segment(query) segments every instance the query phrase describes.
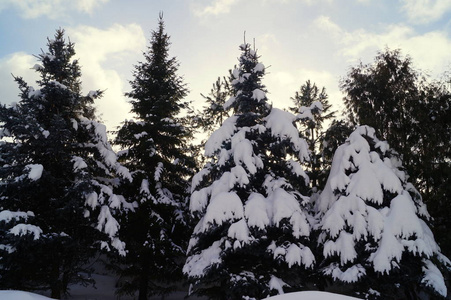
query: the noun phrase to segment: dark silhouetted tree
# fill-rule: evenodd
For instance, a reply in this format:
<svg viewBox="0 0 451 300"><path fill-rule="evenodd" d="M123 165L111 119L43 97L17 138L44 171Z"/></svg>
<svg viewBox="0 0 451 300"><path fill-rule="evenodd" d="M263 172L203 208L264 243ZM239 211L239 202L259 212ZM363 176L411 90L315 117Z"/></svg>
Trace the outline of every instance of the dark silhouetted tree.
<svg viewBox="0 0 451 300"><path fill-rule="evenodd" d="M145 61L135 66L134 78L130 83L133 90L125 95L130 98L135 120L126 121L119 130L115 143L121 147L119 158L130 170L133 176L133 183L122 186L125 197L136 202L135 210L124 217L124 225L119 233L127 244L128 254L122 267L117 269L123 278L118 293L134 294L137 290L139 299L146 299L152 295L167 295L182 279L181 265L184 263L185 251L189 233L185 217L185 212L189 188L189 181L194 171L195 163L188 151L192 133L181 114L189 105L183 100L187 94L187 89L181 77L177 75L179 65L176 59L169 57L170 38L165 32L163 18L160 14L158 29L153 31L148 50L144 55Z"/></svg>
<svg viewBox="0 0 451 300"><path fill-rule="evenodd" d="M117 175L126 180L132 180L128 170L119 164L108 142L105 126L95 120L93 102L103 94L99 91L92 91L86 96L81 95L80 68L75 56L74 44L65 40L63 30L57 30L54 39L48 41L48 51L36 56L40 62L33 67L40 75L36 90L19 77L15 77L20 89L20 101L10 107L0 106L1 139L0 150L0 255L1 259L0 276L0 285L2 289L51 290L51 297L59 299L68 291L69 284L91 282L90 277L80 272L89 272L85 263L100 249L115 249L121 255L125 254L124 243L118 239L119 224L116 217L119 212L130 207L121 196L115 194Z"/></svg>

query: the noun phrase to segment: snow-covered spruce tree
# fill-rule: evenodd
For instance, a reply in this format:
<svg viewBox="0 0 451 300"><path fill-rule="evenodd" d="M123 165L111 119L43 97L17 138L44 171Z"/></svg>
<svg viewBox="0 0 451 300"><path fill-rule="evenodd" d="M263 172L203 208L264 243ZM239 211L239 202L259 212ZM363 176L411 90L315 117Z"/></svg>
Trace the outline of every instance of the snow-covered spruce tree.
<svg viewBox="0 0 451 300"><path fill-rule="evenodd" d="M160 15L158 30L153 31L148 50L144 55L145 61L135 66L134 79L130 83L133 90L125 95L130 98L135 120L125 122L119 130L115 142L123 149L119 153L119 159L131 170L134 183L122 185L123 192L126 198L136 202L135 211L123 217L127 219L120 231L121 238L126 242L128 253L122 268L117 269L123 279L118 293L134 294L137 290L139 299L146 299L151 295L160 294L164 295L171 291L183 277L181 269L184 261L189 232L185 219L189 194L189 183L195 168L194 159L188 155L189 143L192 133L184 118L179 115L188 105L183 99L187 93L187 89L181 77L177 75L178 63L176 59L168 56L170 43L169 36L165 33L162 15Z"/></svg>
<svg viewBox="0 0 451 300"><path fill-rule="evenodd" d="M323 127L325 121L335 117L335 111L331 111L331 105L328 100L328 96L324 87L320 90L315 84L307 80L300 88L291 99L294 105L288 109L298 116L301 136L305 138L308 144L311 156L308 164L309 166L307 172L311 182L313 193L320 186L324 185L326 174L325 170L329 168L330 164L321 153L324 136Z"/></svg>
<svg viewBox="0 0 451 300"><path fill-rule="evenodd" d="M347 141L336 150L327 184L317 203L317 207L321 217L320 230L320 242L323 246L324 260L320 263L321 271L325 276L333 279L335 285L343 285L343 292L371 299L416 299L421 294L429 294L434 298L447 296L447 290L442 272L450 266L450 261L441 254L428 225L430 217L418 191L409 182L398 155L388 147L387 142L378 140L372 127L360 126L352 133Z"/></svg>
<svg viewBox="0 0 451 300"><path fill-rule="evenodd" d="M311 228L307 211L309 200L299 190L305 189L308 178L299 163L308 158L308 147L293 124L295 115L272 107L267 103L266 90L261 80L265 72L265 66L258 62L258 56L249 44L242 44L239 65L232 73L231 83L233 95L225 104L226 109L233 108L234 115L225 120L221 127L212 134L206 143L205 154L210 160L201 171L194 176L192 183L192 193L190 201L190 211L199 219L190 241L187 260L183 270L193 285L190 292L216 299L260 299L272 294L302 289L307 270L313 267L315 259L308 245Z"/></svg>
<svg viewBox="0 0 451 300"><path fill-rule="evenodd" d="M37 56L40 62L33 67L40 75L36 90L19 77L15 78L19 85L21 100L10 107L0 106L1 139L0 150L0 285L2 289L43 290L51 289L51 298L59 298L68 291L68 284L85 281L90 278L79 273L89 271L84 267L88 259L100 248L115 248L120 254L125 254L123 242L116 237L119 225L115 217L118 211L129 207L122 196L114 195L115 175L131 179L127 169L117 163L116 157L107 140L105 126L95 120L93 100L101 96L101 91L92 91L86 96L81 95L80 70L77 60L72 59L75 54L74 44L65 41L63 30L57 30L54 40L48 40L48 51Z"/></svg>

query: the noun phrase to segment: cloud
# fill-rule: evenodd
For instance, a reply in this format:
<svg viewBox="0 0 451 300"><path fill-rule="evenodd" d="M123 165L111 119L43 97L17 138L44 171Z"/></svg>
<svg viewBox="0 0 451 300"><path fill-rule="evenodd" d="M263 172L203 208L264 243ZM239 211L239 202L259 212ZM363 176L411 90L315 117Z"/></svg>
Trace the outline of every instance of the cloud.
<svg viewBox="0 0 451 300"><path fill-rule="evenodd" d="M270 88L268 98L273 105L278 108L287 108L293 105L291 97L294 97L296 91L299 91L301 86L308 80L315 84L320 88L325 87L329 98L329 102L334 105L334 109L338 110L341 109L341 100L343 96L338 87L338 78L330 72L326 70L317 70L305 68L297 68L291 71L279 71L267 74L265 78L265 83Z"/></svg>
<svg viewBox="0 0 451 300"><path fill-rule="evenodd" d="M407 15L410 22L417 24L426 24L435 21L439 20L444 15L451 10L451 1L447 0L402 0L403 4L402 9Z"/></svg>
<svg viewBox="0 0 451 300"><path fill-rule="evenodd" d="M330 101L336 107L333 109L340 109L342 95L338 87L338 76L334 75L334 66L329 64L321 64L315 63L309 64L305 61L314 60L321 56L318 52L307 47L303 48L308 51L302 52L303 45L292 53L287 52L288 47L293 45L293 39L285 39L272 33L265 33L257 37L258 54L262 54L262 61L268 69L263 82L267 87L269 92L268 97L269 101L277 108L287 108L293 105L292 101L290 100L305 82L309 80L320 88L325 87L329 97Z"/></svg>
<svg viewBox="0 0 451 300"><path fill-rule="evenodd" d="M298 85L296 91L300 91L300 86L304 84L309 79L311 83L315 83L318 88L321 89L325 87L327 95L328 95L329 103L333 105L333 109L339 111L343 110L343 103L342 101L343 95L340 90L338 84L339 80L338 76L334 74L328 70L319 70L302 68L297 70L298 81Z"/></svg>
<svg viewBox="0 0 451 300"><path fill-rule="evenodd" d="M193 4L192 9L195 15L200 17L205 16L212 15L216 15L228 13L230 12L232 6L236 4L239 0L216 0L210 5L203 5L197 2Z"/></svg>
<svg viewBox="0 0 451 300"><path fill-rule="evenodd" d="M19 10L22 17L26 19L31 19L46 16L51 19L57 19L65 16L67 12L77 11L81 13L85 13L92 14L93 10L103 4L107 3L110 0L23 0L19 1L15 0L2 0L4 1L0 7L0 11L9 7Z"/></svg>
<svg viewBox="0 0 451 300"><path fill-rule="evenodd" d="M79 0L75 1L76 6L80 12L84 12L90 14L92 13L94 9L108 2L110 0Z"/></svg>
<svg viewBox="0 0 451 300"><path fill-rule="evenodd" d="M332 4L335 0L264 0L264 2L274 3L279 4L291 4L302 3L310 6L316 4L320 4L321 6L324 2L328 4ZM361 0L356 0L359 1L363 1ZM362 0L365 1L369 1L367 0Z"/></svg>
<svg viewBox="0 0 451 300"><path fill-rule="evenodd" d="M37 59L33 56L23 52L18 52L7 56L0 59L0 89L2 92L1 104L9 104L14 102L18 102L20 99L18 96L20 91L17 84L14 81L13 75L18 77L22 77L29 85L33 86L38 77L37 73L30 68L37 63Z"/></svg>
<svg viewBox="0 0 451 300"><path fill-rule="evenodd" d="M105 30L87 26L81 26L74 28L69 28L66 33L75 44L76 55L79 59L82 67L82 76L83 88L85 93L91 90L105 90L104 95L96 104L98 112L102 112L102 118L109 129L113 129L123 121L130 110L130 107L124 95L125 92L129 90L128 80L132 79L131 76L132 66L142 59L142 53L146 48L146 39L142 29L138 24L122 25L116 24Z"/></svg>
<svg viewBox="0 0 451 300"><path fill-rule="evenodd" d="M327 32L333 36L333 37L338 38L344 35L344 31L336 24L330 20L330 17L321 15L318 18L314 20L314 25L315 25L319 28Z"/></svg>
<svg viewBox="0 0 451 300"><path fill-rule="evenodd" d="M393 49L401 48L403 55L410 55L413 59L414 65L425 71L432 73L431 75L437 75L443 72L450 62L449 54L451 51L451 41L446 32L437 30L419 34L412 28L402 24L398 24L385 26L381 32L372 32L362 29L351 31L344 30L334 23L327 17L321 16L315 20L315 25L322 30L329 33L338 48L336 54L352 61L360 59L365 61L374 57L377 50L382 50L386 47Z"/></svg>
<svg viewBox="0 0 451 300"><path fill-rule="evenodd" d="M255 41L258 54L263 53L280 53L281 44L279 40L277 38L275 34L270 33L266 33L257 37ZM252 41L247 41L248 43L252 43Z"/></svg>
<svg viewBox="0 0 451 300"><path fill-rule="evenodd" d="M140 26L135 24L125 25L116 24L105 30L87 26L66 29L66 39L68 36L75 45L76 57L81 65L81 77L83 93L87 94L90 90L105 90L103 97L95 102L98 113L102 113L101 118L109 130L113 130L126 118L130 108L124 93L130 89L128 82L131 78L131 72L134 64L142 59L142 53L145 49L146 39ZM12 74L23 77L28 84L36 88L35 82L38 78L38 74L31 68L38 62L36 57L26 53L19 52L0 58L0 76L1 104L7 104L21 100L18 96L19 90L13 79Z"/></svg>

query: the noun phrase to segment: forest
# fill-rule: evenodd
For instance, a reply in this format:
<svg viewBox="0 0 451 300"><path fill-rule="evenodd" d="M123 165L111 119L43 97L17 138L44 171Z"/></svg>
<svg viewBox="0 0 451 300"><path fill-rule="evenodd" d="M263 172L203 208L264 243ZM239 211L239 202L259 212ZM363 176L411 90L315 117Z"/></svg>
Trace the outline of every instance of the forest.
<svg viewBox="0 0 451 300"><path fill-rule="evenodd" d="M0 106L0 289L50 293L51 298L60 299L69 295L71 284L92 285L93 261L98 260L118 279L117 295L135 295L140 300L156 295L168 295L182 287L190 294L210 299L262 299L272 295L301 291L325 291L367 299L446 299L448 295L451 249L450 221L451 207L451 135L450 82L432 79L416 68L411 58L399 49L380 49L373 62L354 65L340 81L345 111L336 111L330 103L326 88L308 80L293 92L292 106L286 109L274 107L263 82L266 69L255 47L245 42L237 48L238 63L224 76L219 76L208 94L203 95L204 107L195 107L186 100L189 84L178 74L179 62L169 54L171 42L161 15L141 61L134 65L130 91L125 94L132 108L133 119L124 121L119 128L106 128L98 117L94 102L103 96L102 88L82 94L81 70L75 46L60 28L47 42L47 49L36 56L38 63L32 67L40 75L34 86L15 73L20 99L16 104Z"/></svg>

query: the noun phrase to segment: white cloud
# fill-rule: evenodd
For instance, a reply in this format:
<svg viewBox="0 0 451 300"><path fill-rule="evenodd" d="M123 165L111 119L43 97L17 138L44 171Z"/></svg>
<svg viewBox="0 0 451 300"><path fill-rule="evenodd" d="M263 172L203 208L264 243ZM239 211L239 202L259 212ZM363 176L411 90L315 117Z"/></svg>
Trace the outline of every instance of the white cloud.
<svg viewBox="0 0 451 300"><path fill-rule="evenodd" d="M105 30L87 26L82 26L68 29L67 34L75 44L76 56L80 59L80 63L82 67L82 76L83 88L85 93L91 90L105 90L104 95L96 104L98 111L102 113L102 118L109 129L113 129L117 126L125 119L130 107L124 95L125 92L129 90L128 80L132 79L131 76L133 65L142 60L142 51L145 51L146 43L145 35L141 27L137 24L123 25L116 24Z"/></svg>
<svg viewBox="0 0 451 300"><path fill-rule="evenodd" d="M76 11L91 14L95 8L109 1L110 0L19 0L21 1L13 0L4 0L0 7L0 11L9 7L19 10L22 17L26 19L31 19L43 16L46 16L51 19L57 19L65 16L67 12Z"/></svg>
<svg viewBox="0 0 451 300"><path fill-rule="evenodd" d="M441 17L451 10L451 1L447 0L402 0L403 4L402 10L406 13L408 17L410 22L418 24L424 24L439 20Z"/></svg>
<svg viewBox="0 0 451 300"><path fill-rule="evenodd" d="M108 2L110 0L76 0L75 3L79 11L84 12L90 14L92 13L94 9Z"/></svg>
<svg viewBox="0 0 451 300"><path fill-rule="evenodd" d="M339 110L341 109L341 100L343 96L338 87L338 78L328 71L324 70L318 71L318 70L303 68L298 68L289 72L285 71L279 71L267 74L265 78L265 82L270 88L268 98L270 102L272 102L275 107L280 108L287 108L293 105L291 98L295 95L296 91L299 91L301 86L308 80L316 84L320 89L324 86L329 97L329 102L334 105L334 109ZM277 98L276 98L272 95L277 95Z"/></svg>
<svg viewBox="0 0 451 300"><path fill-rule="evenodd" d="M344 33L344 31L336 24L330 20L330 17L322 15L315 19L314 23L316 26L332 35L333 37L337 38L341 37Z"/></svg>
<svg viewBox="0 0 451 300"><path fill-rule="evenodd" d="M21 99L18 96L20 91L17 84L15 83L12 75L23 78L30 86L35 86L34 82L39 78L36 72L30 68L37 63L37 59L33 56L22 52L17 52L0 59L0 89L2 97L0 98L1 104L9 104L13 102L17 102Z"/></svg>
<svg viewBox="0 0 451 300"><path fill-rule="evenodd" d="M316 64L307 65L306 61L310 60L314 60L322 56L316 52L309 52L310 48L303 45L293 53L288 52L288 47L293 45L293 39L286 40L272 33L261 34L257 39L258 53L262 55L262 61L268 68L263 82L267 86L269 91L268 98L276 108L287 108L293 105L291 99L305 82L309 80L320 88L325 87L329 96L330 102L336 107L333 109L340 109L342 95L338 87L338 76L334 75L334 66L326 64L319 66ZM302 51L307 48L307 52Z"/></svg>
<svg viewBox="0 0 451 300"><path fill-rule="evenodd" d="M298 71L298 85L296 91L299 91L301 85L303 85L309 79L311 83L315 83L320 90L325 87L327 95L328 95L329 103L333 105L333 109L339 111L343 110L343 103L342 101L343 95L339 88L338 84L339 80L338 76L334 74L328 70L300 69Z"/></svg>
<svg viewBox="0 0 451 300"><path fill-rule="evenodd" d="M141 27L135 24L121 25L116 24L105 30L86 26L66 29L66 34L75 44L75 58L79 59L82 74L81 78L83 93L87 94L90 90L105 90L103 97L95 102L98 112L109 130L113 130L126 118L130 108L124 93L130 89L128 82L131 78L131 73L134 64L142 59L142 53L145 49L146 39ZM19 90L10 73L23 77L28 84L36 88L35 82L38 78L38 74L31 69L37 62L37 58L27 53L20 52L12 54L0 59L0 78L1 104L7 104L21 100L18 96Z"/></svg>
<svg viewBox="0 0 451 300"><path fill-rule="evenodd" d="M258 54L263 53L279 53L281 45L280 41L277 38L275 34L269 33L265 33L267 34L260 35L255 41ZM247 41L248 43L252 43L252 41Z"/></svg>
<svg viewBox="0 0 451 300"><path fill-rule="evenodd" d="M382 32L371 32L361 29L350 32L344 30L330 20L329 18L322 16L315 21L316 26L329 34L338 48L337 53L350 61L354 61L360 59L367 61L373 58L378 50L382 50L386 47L393 49L401 48L403 55L409 55L413 58L413 62L415 66L434 75L441 74L449 64L450 60L449 55L451 51L451 41L446 32L437 30L424 33L425 34L417 34L414 29L405 25L392 25L386 26Z"/></svg>
<svg viewBox="0 0 451 300"><path fill-rule="evenodd" d="M284 4L295 4L300 2L309 6L315 4L321 4L325 2L329 4L331 4L336 0L264 0L264 2L274 3L279 4L279 3ZM357 1L361 1L363 0L359 0ZM362 1L366 1L368 0L364 0Z"/></svg>
<svg viewBox="0 0 451 300"><path fill-rule="evenodd" d="M342 53L347 56L353 58L357 58L368 50L372 51L379 50L387 46L391 48L406 48L402 50L410 50L409 47L405 47L407 42L410 38L415 36L415 33L413 29L404 25L391 25L386 28L385 32L380 33L368 32L362 29L351 32L342 32L341 38L341 42L348 47L342 49Z"/></svg>
<svg viewBox="0 0 451 300"><path fill-rule="evenodd" d="M236 4L239 0L215 0L212 4L208 5L203 5L199 3L198 2L194 3L192 8L195 15L199 16L216 15L228 13L230 12L232 6Z"/></svg>

